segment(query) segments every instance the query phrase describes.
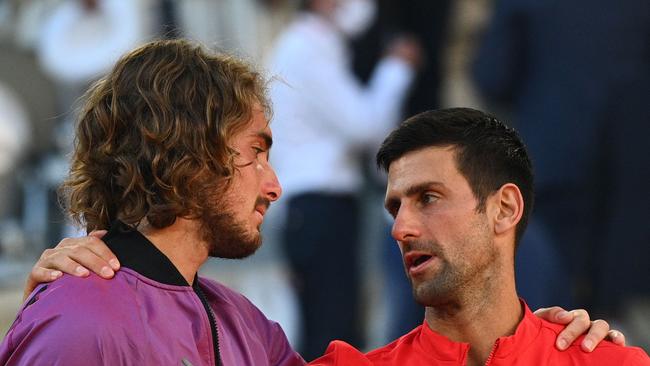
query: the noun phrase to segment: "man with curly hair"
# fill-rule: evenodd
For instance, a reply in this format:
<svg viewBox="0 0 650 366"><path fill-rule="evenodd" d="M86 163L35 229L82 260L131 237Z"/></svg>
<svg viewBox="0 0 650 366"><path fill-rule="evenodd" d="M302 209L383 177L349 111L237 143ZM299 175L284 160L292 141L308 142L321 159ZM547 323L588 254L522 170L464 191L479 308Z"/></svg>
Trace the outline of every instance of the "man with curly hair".
<svg viewBox="0 0 650 366"><path fill-rule="evenodd" d="M20 312L0 348L0 365L302 365L305 361L292 349L279 325L267 319L254 305L241 295L213 281L198 277L196 272L209 256L239 259L253 254L261 244L260 226L268 206L282 195L280 185L268 159L272 140L263 78L247 65L227 55L211 54L190 42L176 40L151 42L122 57L111 72L88 90L76 129L76 140L69 175L62 188L64 204L72 218L88 231L109 230L104 239L123 265L110 283L92 273L87 280L71 276L38 287Z"/></svg>

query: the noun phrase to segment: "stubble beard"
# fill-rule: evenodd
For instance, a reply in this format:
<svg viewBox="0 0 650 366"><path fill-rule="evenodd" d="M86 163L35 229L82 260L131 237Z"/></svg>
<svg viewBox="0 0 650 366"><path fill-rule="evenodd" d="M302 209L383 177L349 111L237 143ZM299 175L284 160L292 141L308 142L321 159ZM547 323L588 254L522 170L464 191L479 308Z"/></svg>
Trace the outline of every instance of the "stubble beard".
<svg viewBox="0 0 650 366"><path fill-rule="evenodd" d="M408 278L411 283L413 295L417 303L423 306L433 306L450 301L458 286L456 285L460 282L461 275L455 266L451 265L436 243L430 242L423 245L428 248L432 248L437 258L440 262L440 267L437 274L433 277L416 285L411 277Z"/></svg>
<svg viewBox="0 0 650 366"><path fill-rule="evenodd" d="M262 243L262 238L259 228L251 230L247 229L245 224L237 219L235 215L224 200L220 199L203 213L201 220L201 237L208 246L208 256L229 259L243 259L255 253Z"/></svg>
<svg viewBox="0 0 650 366"><path fill-rule="evenodd" d="M432 249L440 261L440 267L433 277L414 286L413 280L409 278L411 283L414 297L417 303L426 307L443 307L449 305L464 303L467 299L485 296L485 291L491 287L489 282L492 277L492 273L498 269L498 253L491 240L479 235L468 239L463 243L457 243L461 247L466 247L473 242L474 252L471 257L480 259L476 262L470 262L463 260L456 255L455 261L451 261L445 254L437 243L433 242L423 243L426 247Z"/></svg>

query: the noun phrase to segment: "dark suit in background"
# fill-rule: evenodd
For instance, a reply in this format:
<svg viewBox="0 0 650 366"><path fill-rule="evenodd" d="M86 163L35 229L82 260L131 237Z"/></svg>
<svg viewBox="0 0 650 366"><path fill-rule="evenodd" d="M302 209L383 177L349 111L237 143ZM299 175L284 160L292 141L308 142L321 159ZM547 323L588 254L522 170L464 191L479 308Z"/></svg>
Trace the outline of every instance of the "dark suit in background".
<svg viewBox="0 0 650 366"><path fill-rule="evenodd" d="M650 0L607 1L603 0L546 1L528 0L501 0L496 2L495 13L476 56L474 78L479 89L488 100L511 108L516 125L528 145L535 167L537 191L534 219L546 228L555 249L561 256L555 260L564 264L573 290L572 297L579 305L593 308L592 315L605 315L610 319L631 298L650 297L650 237L648 230L650 217L649 186L650 154L645 147L650 137L650 119L647 112L650 100L648 73L650 69Z"/></svg>

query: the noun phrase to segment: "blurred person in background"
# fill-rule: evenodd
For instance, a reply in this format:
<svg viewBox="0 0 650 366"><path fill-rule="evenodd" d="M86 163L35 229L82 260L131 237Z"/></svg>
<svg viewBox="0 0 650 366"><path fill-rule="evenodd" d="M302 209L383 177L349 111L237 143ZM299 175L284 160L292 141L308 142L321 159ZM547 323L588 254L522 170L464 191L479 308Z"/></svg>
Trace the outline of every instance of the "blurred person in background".
<svg viewBox="0 0 650 366"><path fill-rule="evenodd" d="M33 130L34 144L29 148L26 164L15 171L20 183L15 195L19 203L19 218L27 244L35 249L30 255L41 251L43 243L58 240L67 229L56 201L56 188L64 178L67 168L65 156L70 150L72 139L72 127L71 107L88 85L106 72L121 54L151 37L150 19L147 6L153 4L153 0L79 0L39 1L28 0L4 2L12 15L9 46L3 45L0 80L7 80L25 101Z"/></svg>
<svg viewBox="0 0 650 366"><path fill-rule="evenodd" d="M21 164L25 155L30 149L32 143L31 132L31 126L28 114L20 98L6 85L0 82L0 254L4 254L7 249L18 251L23 248L15 248L21 244L19 238L8 234L12 232L17 235L16 211L15 206L19 203L15 201L18 182L14 173L15 169Z"/></svg>
<svg viewBox="0 0 650 366"><path fill-rule="evenodd" d="M353 74L348 42L365 31L372 21L376 11L374 0L307 0L302 3L302 11L279 37L270 55L269 68L277 80L272 84L270 93L274 108L275 130L278 147L274 152L273 159L287 196L287 211L282 238L301 308L302 326L299 349L306 359L312 359L321 354L332 338L344 339L356 345L363 345L360 307L361 292L360 279L360 244L361 224L359 194L363 183L361 154L366 150L374 148L401 117L401 108L420 60L419 46L412 39L400 38L391 43L365 86Z"/></svg>
<svg viewBox="0 0 650 366"><path fill-rule="evenodd" d="M385 44L394 38L407 34L417 39L421 48L421 63L404 103L404 115L413 115L429 109L439 108L441 99L440 94L442 79L442 65L452 8L450 0L440 1L418 0L376 0L377 8L377 15L370 29L351 41L353 54L353 69L355 73L363 82L367 82L378 62L385 51Z"/></svg>
<svg viewBox="0 0 650 366"><path fill-rule="evenodd" d="M43 20L40 38L37 45L37 53L43 69L55 80L65 86L83 91L89 83L106 73L125 52L144 42L153 35L152 18L146 14L148 0L68 0L59 2Z"/></svg>
<svg viewBox="0 0 650 366"><path fill-rule="evenodd" d="M613 3L605 1L530 1L504 0L496 3L493 17L476 55L474 73L476 84L487 100L512 109L514 122L527 142L536 168L537 204L534 219L545 228L558 255L553 260L564 264L563 271L569 274L565 281L575 303L585 304L599 314L619 318L632 312L644 314L625 329L644 328L646 333L639 336L639 341L650 339L650 267L646 261L650 256L650 229L645 223L650 217L650 195L643 193L650 182L647 173L650 155L641 148L650 131L648 80L650 69L650 2L643 0L629 0ZM602 263L616 263L620 268L612 273L603 270ZM638 311L627 306L641 307Z"/></svg>
<svg viewBox="0 0 650 366"><path fill-rule="evenodd" d="M57 113L54 95L56 90L53 84L42 72L31 49L19 42L21 17L19 9L25 4L17 2L0 2L0 82L4 107L0 112L3 116L2 136L4 140L1 145L4 153L17 152L4 168L9 170L2 174L2 204L0 216L0 240L4 250L3 255L8 261L3 263L2 274L4 284L11 284L19 278L13 268L17 269L21 266L20 259L27 255L34 255L41 251L44 238L42 234L44 225L28 225L29 220L37 215L31 215L35 212L43 214L47 199L46 195L38 195L33 188L43 183L34 176L46 175L38 167L38 163L52 152L53 144L54 117ZM36 250L31 250L35 243L39 243ZM44 205L30 205L38 201Z"/></svg>

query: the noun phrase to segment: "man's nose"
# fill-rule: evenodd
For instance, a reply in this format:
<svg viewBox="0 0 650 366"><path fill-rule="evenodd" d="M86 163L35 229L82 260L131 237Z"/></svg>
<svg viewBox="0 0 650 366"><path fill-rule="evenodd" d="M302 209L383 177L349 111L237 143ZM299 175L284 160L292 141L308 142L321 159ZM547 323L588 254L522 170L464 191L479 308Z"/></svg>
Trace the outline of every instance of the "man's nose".
<svg viewBox="0 0 650 366"><path fill-rule="evenodd" d="M401 207L397 213L392 227L391 234L396 241L401 242L417 238L421 235L419 220L416 215L407 208Z"/></svg>
<svg viewBox="0 0 650 366"><path fill-rule="evenodd" d="M277 200L281 197L282 193L282 189L277 176L273 168L269 165L268 173L266 177L262 186L262 193L269 201L273 202Z"/></svg>

